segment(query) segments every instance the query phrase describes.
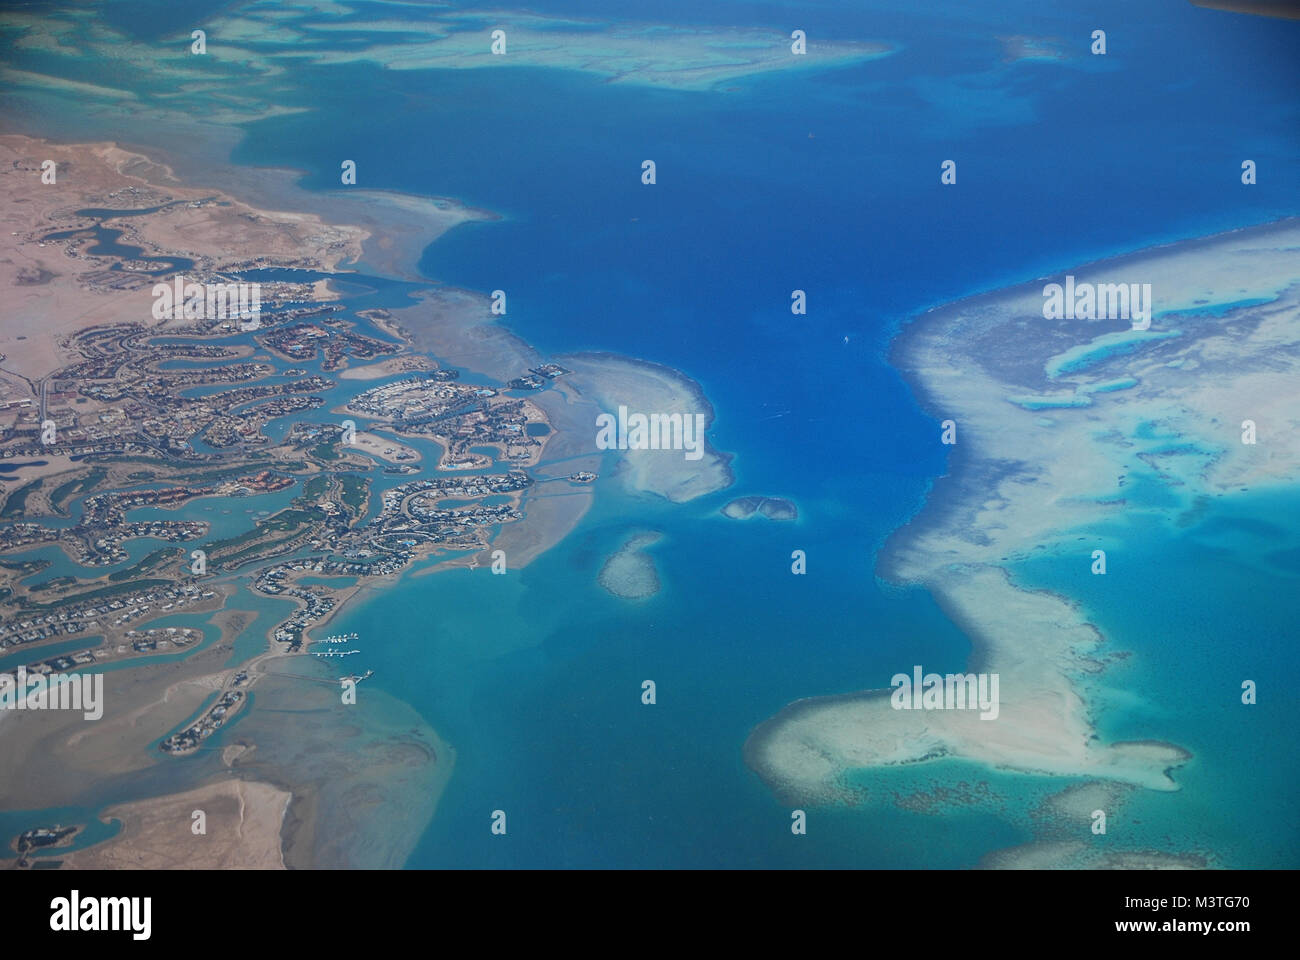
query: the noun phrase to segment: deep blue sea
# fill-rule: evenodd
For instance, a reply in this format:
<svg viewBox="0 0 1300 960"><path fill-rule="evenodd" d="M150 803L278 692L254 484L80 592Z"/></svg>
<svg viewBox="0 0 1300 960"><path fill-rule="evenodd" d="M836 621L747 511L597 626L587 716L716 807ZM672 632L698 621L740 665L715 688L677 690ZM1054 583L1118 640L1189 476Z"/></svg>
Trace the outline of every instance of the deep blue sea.
<svg viewBox="0 0 1300 960"><path fill-rule="evenodd" d="M412 578L348 611L334 629L361 633L375 684L414 705L456 752L455 774L409 866L972 867L987 851L1031 840L1024 818L975 807L931 816L880 806L812 810L808 837L791 836L789 813L742 763L741 746L752 727L797 698L883 686L903 662L941 671L963 668L970 644L922 591L881 587L874 577L876 548L918 509L945 463L937 428L883 357L898 325L929 306L1131 250L1297 214L1296 25L1200 10L1181 0L1072 4L871 3L615 3L608 0L533 0L538 14L802 28L811 38L891 41L896 53L861 65L741 79L709 92L653 89L551 68L396 71L365 63L301 67L281 93L281 104L311 111L247 124L235 164L299 168L326 208L343 158L356 160L361 186L451 197L503 217L457 228L424 251L421 272L448 285L509 292L508 326L543 351L609 350L678 367L700 382L717 412L710 443L735 455L732 489L682 506L631 497L602 481L596 506L567 540L523 571L493 578L481 570ZM1065 564L1035 563L1021 577L1082 599L1117 648L1134 651L1114 685L1140 684L1141 694L1106 705L1098 722L1106 738L1172 740L1197 753L1180 794L1143 794L1134 846L1217 851L1226 866L1295 866L1300 842L1283 800L1297 780L1295 760L1238 748L1245 731L1191 707L1225 668L1219 643L1259 644L1250 662L1259 680L1290 676L1297 656L1278 631L1295 617L1295 567L1248 565L1259 543L1233 537L1250 515L1214 508L1206 516L1225 533L1211 550L1191 532L1153 526L1133 541L1145 575L1173 570L1177 591L1130 579L1128 590L1093 596ZM596 584L598 569L631 529L664 531L652 551L664 589L641 604L615 600ZM730 522L716 512L733 495L786 496L799 505L798 523ZM1255 741L1294 742L1295 722L1276 687L1253 717ZM1055 37L1069 59L1005 62L998 37ZM983 772L1021 810L1061 783ZM122 3L113 15L119 27L149 37L160 6ZM908 775L916 786L982 775L939 763ZM1225 605L1195 614L1178 598L1223 596ZM1089 56L1089 33L1107 30L1109 54ZM494 809L508 812L508 836L488 833ZM807 290L808 315L790 314L791 290ZM807 551L808 575L790 575L791 550ZM958 184L940 186L940 163L957 160ZM1257 161L1259 184L1240 184L1241 160ZM657 681L658 704L640 704L642 680ZM644 159L657 162L657 184L639 182ZM1267 824L1243 839L1242 816ZM1276 536L1295 545L1296 520Z"/></svg>

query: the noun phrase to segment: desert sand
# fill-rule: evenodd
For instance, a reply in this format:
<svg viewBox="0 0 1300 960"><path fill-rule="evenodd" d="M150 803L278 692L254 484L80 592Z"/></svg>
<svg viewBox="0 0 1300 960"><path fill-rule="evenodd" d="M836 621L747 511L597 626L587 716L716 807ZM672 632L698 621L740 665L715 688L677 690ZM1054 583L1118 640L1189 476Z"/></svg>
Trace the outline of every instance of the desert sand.
<svg viewBox="0 0 1300 960"><path fill-rule="evenodd" d="M263 782L229 779L190 791L124 804L104 810L103 818L121 820L122 830L108 841L64 856L62 869L284 869L280 838L281 826L292 795ZM194 833L194 812L204 813L204 834Z"/></svg>

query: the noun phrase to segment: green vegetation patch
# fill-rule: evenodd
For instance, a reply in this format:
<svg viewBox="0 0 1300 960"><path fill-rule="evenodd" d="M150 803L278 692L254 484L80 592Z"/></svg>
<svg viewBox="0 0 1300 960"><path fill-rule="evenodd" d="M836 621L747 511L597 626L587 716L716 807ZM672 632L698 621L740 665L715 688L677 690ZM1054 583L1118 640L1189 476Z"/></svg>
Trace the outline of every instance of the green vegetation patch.
<svg viewBox="0 0 1300 960"><path fill-rule="evenodd" d="M164 547L150 553L131 568L122 570L109 575L108 580L115 583L133 579L153 571L167 560L184 551L180 548L170 547Z"/></svg>
<svg viewBox="0 0 1300 960"><path fill-rule="evenodd" d="M368 498L369 484L368 478L362 476L342 475L338 478L342 484L342 492L341 496L343 503L357 515L360 515Z"/></svg>
<svg viewBox="0 0 1300 960"><path fill-rule="evenodd" d="M33 492L41 488L43 484L43 478L38 478L11 492L3 507L0 511L0 518L11 518L21 514L25 509L28 496Z"/></svg>
<svg viewBox="0 0 1300 960"><path fill-rule="evenodd" d="M116 596L159 587L172 586L172 580L147 579L125 584L107 586L79 594L66 596L48 603L25 605L29 610L42 610L65 604L79 604L92 601L112 598Z"/></svg>
<svg viewBox="0 0 1300 960"><path fill-rule="evenodd" d="M64 511L65 507L65 502L83 494L89 493L97 488L107 475L107 470L101 467L94 467L88 474L80 478L75 478L61 485L51 493L50 500L52 507L57 510Z"/></svg>

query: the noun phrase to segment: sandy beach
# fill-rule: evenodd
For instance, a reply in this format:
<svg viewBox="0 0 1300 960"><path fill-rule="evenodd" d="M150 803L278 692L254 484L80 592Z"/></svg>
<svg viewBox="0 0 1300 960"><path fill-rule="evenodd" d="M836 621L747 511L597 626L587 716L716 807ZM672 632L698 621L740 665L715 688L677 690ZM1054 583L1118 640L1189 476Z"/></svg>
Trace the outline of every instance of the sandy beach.
<svg viewBox="0 0 1300 960"><path fill-rule="evenodd" d="M336 374L340 380L366 380L381 379L405 373L425 372L436 368L436 364L426 358L413 356L401 356L361 366L350 366Z"/></svg>
<svg viewBox="0 0 1300 960"><path fill-rule="evenodd" d="M365 430L356 432L353 442L359 450L388 463L405 463L413 466L421 463L422 457L418 450L403 443L385 432Z"/></svg>

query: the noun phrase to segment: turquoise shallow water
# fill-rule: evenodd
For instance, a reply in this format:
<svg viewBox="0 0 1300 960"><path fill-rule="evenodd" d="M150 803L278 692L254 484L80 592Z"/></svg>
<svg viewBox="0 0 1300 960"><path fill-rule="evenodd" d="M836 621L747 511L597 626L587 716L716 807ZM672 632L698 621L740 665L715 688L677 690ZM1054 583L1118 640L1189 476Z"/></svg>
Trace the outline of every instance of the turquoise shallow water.
<svg viewBox="0 0 1300 960"><path fill-rule="evenodd" d="M96 818L90 809L79 807L61 807L40 810L0 811L0 836L3 840L0 858L13 856L13 849L9 844L26 830L58 825L62 827L75 826L83 827L80 833L66 846L33 852L31 856L57 859L60 854L71 852L98 843L115 835L120 828L120 821L103 822Z"/></svg>
<svg viewBox="0 0 1300 960"><path fill-rule="evenodd" d="M1143 848L1207 851L1217 866L1291 868L1300 858L1300 833L1287 815L1300 774L1300 759L1290 747L1300 732L1288 680L1300 666L1291 629L1300 606L1299 573L1284 558L1300 544L1300 489L1216 498L1177 524L1163 517L1134 515L1128 522L1107 526L1107 575L1091 575L1088 553L1039 559L1017 566L1013 574L1020 585L1050 589L1078 599L1106 639L1105 652L1127 654L1093 682L1098 732L1103 741L1155 739L1176 743L1195 756L1173 775L1181 790L1171 793L1136 791L1124 804L1122 817L1111 824L1109 835ZM1255 680L1259 701L1250 707L1241 701L1243 680Z"/></svg>
<svg viewBox="0 0 1300 960"><path fill-rule="evenodd" d="M673 1L659 15L718 22L803 23L814 33L895 40L901 49L891 58L838 71L749 79L712 92L653 91L565 70L394 71L367 64L301 68L275 80L267 101L306 112L247 124L234 163L296 168L329 210L341 155L357 158L366 186L456 197L506 218L455 230L424 252L426 275L477 290L510 288L510 326L542 350L610 349L678 366L700 382L717 411L710 442L736 456L734 489L681 507L629 497L602 479L596 508L566 541L525 570L494 578L484 569L412 578L357 602L330 629L360 634L356 668L378 671L358 703L397 722L408 702L456 749L456 773L409 863L414 866L973 866L986 851L1034 838L1026 812L1064 783L944 763L861 778L873 797L964 781L987 783L996 800L920 813L885 805L813 811L809 836L791 838L788 812L740 761L750 729L794 699L885 685L901 661L949 671L965 665L968 643L923 593L876 584L875 547L919 507L930 480L946 469L935 426L883 358L897 326L926 306L1110 255L1295 213L1292 85L1259 51L1282 47L1282 27L1249 18L1209 20L1182 3L1134 14L1131 4L968 6L950 23L879 4L689 4ZM1296 781L1295 763L1264 748L1294 740L1294 721L1275 685L1296 666L1283 637L1294 616L1295 536L1252 523L1296 512L1288 499L1217 504L1186 529L1141 519L1105 528L1112 573L1092 579L1076 558L1043 558L1016 568L1022 581L1079 597L1124 659L1098 682L1104 738L1160 737L1194 751L1177 793L1133 796L1112 838L1161 849L1210 848L1224 865L1296 865L1296 833L1284 804ZM1097 16L1159 44L1159 55L1009 64L992 40L1030 24L1059 36L1087 35ZM595 584L600 565L633 528L666 534L651 551L663 585L656 598L629 605ZM42 113L47 133L167 144L144 120L63 108ZM716 510L737 495L786 495L800 507L797 524L725 521ZM162 4L111 6L111 22L152 39L179 15ZM296 491L233 505L208 501L194 507L222 533ZM1177 493L1137 475L1124 490L1134 509L1182 509ZM240 596L260 617L237 641L234 658L252 655L283 606ZM543 12L641 18L646 10L577 0L529 4ZM1239 190L1223 142L1249 149L1269 175ZM280 713L248 711L217 739L275 731ZM1230 695L1245 674L1261 679L1261 704L1241 708ZM111 65L87 60L78 79L131 82ZM644 155L659 159L661 182L649 193L634 176ZM961 187L939 189L937 162L959 155ZM353 307L383 305L403 291L379 286L349 302ZM197 117L219 105L195 90L182 101ZM810 291L808 316L789 314L791 289ZM487 832L492 809L508 811L507 837ZM138 789L163 789L176 765L143 779ZM789 573L791 550L807 551L808 575ZM640 704L642 680L658 683L659 703ZM1178 321L1211 322L1215 307L1181 313ZM1196 64L1171 85L1167 63ZM333 401L368 386L343 383Z"/></svg>
<svg viewBox="0 0 1300 960"><path fill-rule="evenodd" d="M596 509L567 541L526 569L496 578L483 570L411 578L346 613L337 628L361 634L362 666L376 668L375 684L415 704L456 751L456 774L411 865L617 866L648 865L811 864L822 858L848 866L863 848L846 848L838 831L810 835L799 848L789 845L789 815L743 765L739 749L752 726L793 698L887 684L900 635L926 663L957 665L965 658L965 642L923 595L887 595L870 585L869 555L845 548L844 518L806 501L797 524L730 520L713 513L726 497L678 508L633 502L614 489L601 489ZM651 549L663 586L659 595L634 605L609 596L595 582L604 559L620 546L630 527L665 530L666 537ZM486 816L500 807L512 818L509 843L491 843ZM798 546L810 557L810 574L801 580L789 572L789 553ZM657 683L658 703L641 704L641 682Z"/></svg>
<svg viewBox="0 0 1300 960"><path fill-rule="evenodd" d="M414 578L350 611L339 628L358 631L378 685L415 704L457 751L456 774L410 865L613 866L628 865L849 865L970 867L994 849L1071 833L1069 823L1045 831L1037 812L1048 795L1084 781L995 771L959 760L850 775L869 797L861 808L816 808L809 836L790 844L788 813L741 763L739 747L752 726L797 697L885 686L900 654L943 672L964 665L967 643L923 597L816 583L800 598L780 557L796 541L815 558L842 564L839 537L814 508L795 525L738 523L706 515L670 524L671 508L638 508L612 492L566 543L523 571L496 578L479 571ZM1014 567L1016 582L1077 597L1106 638L1105 653L1128 652L1089 687L1102 740L1161 739L1191 750L1195 758L1177 772L1178 792L1133 791L1113 813L1106 844L1113 848L1202 853L1216 866L1288 866L1300 852L1285 813L1298 762L1288 751L1269 748L1299 733L1287 697L1266 681L1257 706L1240 705L1240 679L1277 676L1297 666L1283 626L1293 614L1296 571L1285 563L1300 537L1297 524L1259 524L1257 516L1297 516L1294 493L1205 506L1185 528L1148 516L1107 531L1110 573L1093 578L1087 557L1045 557ZM631 514L669 533L652 550L664 589L652 600L630 606L605 595L593 581L601 561L619 546ZM901 810L898 799L962 783L986 791L974 799ZM487 815L505 808L512 824L508 844L487 834ZM657 681L659 703L647 707L638 701L642 679ZM769 571L754 573L756 554L774 558Z"/></svg>

